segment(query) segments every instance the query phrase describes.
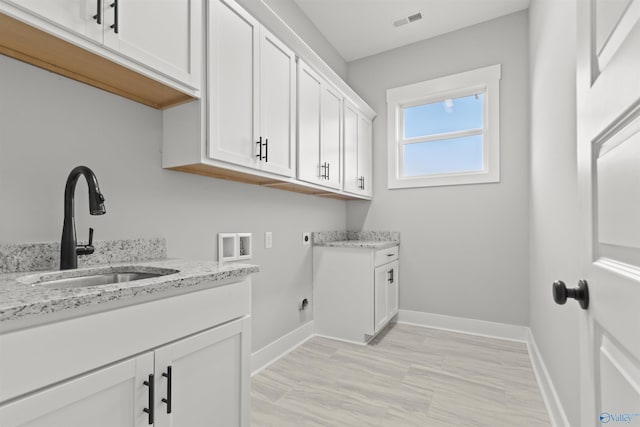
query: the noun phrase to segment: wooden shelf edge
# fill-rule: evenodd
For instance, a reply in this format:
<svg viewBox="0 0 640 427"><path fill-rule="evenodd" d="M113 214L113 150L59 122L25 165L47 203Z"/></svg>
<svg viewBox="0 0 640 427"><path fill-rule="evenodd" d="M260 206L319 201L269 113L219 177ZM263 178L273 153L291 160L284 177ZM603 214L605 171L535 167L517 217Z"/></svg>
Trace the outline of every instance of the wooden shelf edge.
<svg viewBox="0 0 640 427"><path fill-rule="evenodd" d="M346 201L351 200L371 200L370 198L366 198L339 192L332 192L325 189L316 188L305 184L301 182L291 182L268 178L243 172L235 171L221 167L198 163L180 166L166 167L165 169L195 174L215 178L256 185L314 196L337 199Z"/></svg>

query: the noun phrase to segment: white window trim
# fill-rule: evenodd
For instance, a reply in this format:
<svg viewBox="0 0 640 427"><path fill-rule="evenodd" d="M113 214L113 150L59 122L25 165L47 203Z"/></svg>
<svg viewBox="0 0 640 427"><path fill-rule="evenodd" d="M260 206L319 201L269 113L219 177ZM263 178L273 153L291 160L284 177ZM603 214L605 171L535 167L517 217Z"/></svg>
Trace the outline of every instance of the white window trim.
<svg viewBox="0 0 640 427"><path fill-rule="evenodd" d="M499 93L499 84L501 77L501 65L497 64L491 66L395 88L387 89L388 155L388 188L393 189L500 182ZM484 112L483 151L483 170L470 172L427 175L411 177L402 177L402 134L402 108L483 92L485 105Z"/></svg>

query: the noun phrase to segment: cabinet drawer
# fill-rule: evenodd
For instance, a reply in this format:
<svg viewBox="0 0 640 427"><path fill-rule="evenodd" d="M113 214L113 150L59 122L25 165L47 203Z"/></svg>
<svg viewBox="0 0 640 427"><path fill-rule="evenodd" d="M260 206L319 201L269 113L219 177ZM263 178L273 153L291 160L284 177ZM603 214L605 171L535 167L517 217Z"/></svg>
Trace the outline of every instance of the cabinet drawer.
<svg viewBox="0 0 640 427"><path fill-rule="evenodd" d="M395 246L390 248L379 250L375 252L375 267L398 259L399 246Z"/></svg>

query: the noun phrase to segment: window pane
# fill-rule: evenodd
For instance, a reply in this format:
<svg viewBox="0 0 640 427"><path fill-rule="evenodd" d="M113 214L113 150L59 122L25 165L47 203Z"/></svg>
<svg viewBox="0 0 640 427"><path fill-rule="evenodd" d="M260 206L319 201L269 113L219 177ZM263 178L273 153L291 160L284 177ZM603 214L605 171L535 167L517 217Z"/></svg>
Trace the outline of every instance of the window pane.
<svg viewBox="0 0 640 427"><path fill-rule="evenodd" d="M483 135L478 135L410 144L405 144L403 152L404 166L403 175L407 177L447 173L479 171L483 169Z"/></svg>
<svg viewBox="0 0 640 427"><path fill-rule="evenodd" d="M444 100L435 103L425 104L407 108L403 108L404 122L404 138L411 138L424 136L441 133L482 128L483 124L483 94L478 94L464 97Z"/></svg>

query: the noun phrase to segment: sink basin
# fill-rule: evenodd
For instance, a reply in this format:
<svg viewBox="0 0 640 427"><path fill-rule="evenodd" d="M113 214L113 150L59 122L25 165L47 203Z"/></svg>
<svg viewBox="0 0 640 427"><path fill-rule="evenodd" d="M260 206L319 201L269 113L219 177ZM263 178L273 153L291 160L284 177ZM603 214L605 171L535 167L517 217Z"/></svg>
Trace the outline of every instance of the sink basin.
<svg viewBox="0 0 640 427"><path fill-rule="evenodd" d="M179 272L177 270L169 269L132 269L127 269L113 270L82 275L77 275L78 271L69 272L74 276L60 278L59 274L50 278L46 277L42 277L31 285L53 288L76 288L89 287L112 284L127 282L163 276Z"/></svg>

